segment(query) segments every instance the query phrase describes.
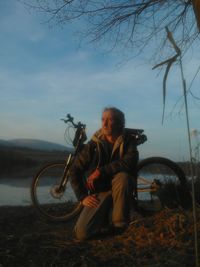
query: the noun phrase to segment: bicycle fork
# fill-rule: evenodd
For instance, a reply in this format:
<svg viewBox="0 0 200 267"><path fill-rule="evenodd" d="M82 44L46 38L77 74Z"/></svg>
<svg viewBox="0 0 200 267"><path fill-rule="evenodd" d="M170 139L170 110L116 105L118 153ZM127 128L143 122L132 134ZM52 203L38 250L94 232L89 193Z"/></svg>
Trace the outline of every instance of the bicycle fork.
<svg viewBox="0 0 200 267"><path fill-rule="evenodd" d="M67 158L65 167L59 184L52 187L51 190L51 195L55 198L61 198L63 195L65 191L68 180L69 174L69 169L71 164L73 160L73 155L71 154L69 154L68 158Z"/></svg>

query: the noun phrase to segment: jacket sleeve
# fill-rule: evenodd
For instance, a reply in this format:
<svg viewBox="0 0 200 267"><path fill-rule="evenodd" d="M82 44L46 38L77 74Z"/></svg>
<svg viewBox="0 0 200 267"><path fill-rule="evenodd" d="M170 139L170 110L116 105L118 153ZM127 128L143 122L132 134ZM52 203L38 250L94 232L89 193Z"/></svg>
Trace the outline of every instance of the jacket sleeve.
<svg viewBox="0 0 200 267"><path fill-rule="evenodd" d="M73 189L76 196L79 201L83 200L88 194L88 192L85 186L84 175L85 177L85 172L87 169L89 165L91 157L91 144L89 143L88 142L78 154L75 159L71 167L70 168L70 180L72 188Z"/></svg>
<svg viewBox="0 0 200 267"><path fill-rule="evenodd" d="M99 168L102 177L103 176L113 176L117 173L123 171L134 175L136 171L136 167L138 162L139 156L139 154L137 148L136 143L134 139L132 139L128 141L124 148L124 153L122 157L114 160L107 164Z"/></svg>

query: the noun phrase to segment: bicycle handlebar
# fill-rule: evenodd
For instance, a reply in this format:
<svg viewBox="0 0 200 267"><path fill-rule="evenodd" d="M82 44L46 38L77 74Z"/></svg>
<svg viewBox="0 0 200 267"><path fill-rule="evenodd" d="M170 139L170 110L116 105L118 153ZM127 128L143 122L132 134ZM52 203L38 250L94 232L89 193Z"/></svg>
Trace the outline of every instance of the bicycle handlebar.
<svg viewBox="0 0 200 267"><path fill-rule="evenodd" d="M125 128L126 132L135 137L137 144L138 145L142 144L147 141L147 136L141 133L145 132L144 131L143 129L139 129ZM68 114L66 115L67 119L60 119L62 120L66 123L68 123L70 122L74 127L75 128L79 130L80 130L84 129L85 130L86 125L81 123L82 122L74 123L74 118L69 114ZM77 135L77 137L80 133L78 130ZM74 138L77 139L77 138L78 137Z"/></svg>
<svg viewBox="0 0 200 267"><path fill-rule="evenodd" d="M68 122L73 123L71 124L75 127L73 128L85 128L86 125L81 123L80 120L78 123L74 123L74 118L69 114L66 115L67 119L60 119L66 123L70 123Z"/></svg>

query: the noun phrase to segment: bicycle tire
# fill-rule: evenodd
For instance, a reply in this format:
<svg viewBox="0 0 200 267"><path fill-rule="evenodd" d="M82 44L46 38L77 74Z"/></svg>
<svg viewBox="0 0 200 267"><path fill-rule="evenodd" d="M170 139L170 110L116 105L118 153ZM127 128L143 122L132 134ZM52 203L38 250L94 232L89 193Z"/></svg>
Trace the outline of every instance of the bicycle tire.
<svg viewBox="0 0 200 267"><path fill-rule="evenodd" d="M150 198L151 202L154 200L159 200L162 207L165 206L170 207L168 208L181 207L179 206L186 208L190 206L191 202L191 197L186 178L185 174L182 170L176 163L171 160L167 158L159 157L152 157L145 159L140 162L137 167L137 197L139 201L146 198ZM155 180L160 185L156 192L152 193L150 192L148 197L144 192L143 196L139 193L141 176L142 177L147 180L149 179L151 182Z"/></svg>
<svg viewBox="0 0 200 267"><path fill-rule="evenodd" d="M81 203L77 201L69 182L67 182L66 189L64 193L59 196L55 197L52 194L52 190L58 186L61 181L62 177L66 164L65 162L54 162L56 163L51 163L44 166L36 175L33 179L31 186L31 197L33 205L41 217L50 221L66 221L70 220L80 213L82 207Z"/></svg>

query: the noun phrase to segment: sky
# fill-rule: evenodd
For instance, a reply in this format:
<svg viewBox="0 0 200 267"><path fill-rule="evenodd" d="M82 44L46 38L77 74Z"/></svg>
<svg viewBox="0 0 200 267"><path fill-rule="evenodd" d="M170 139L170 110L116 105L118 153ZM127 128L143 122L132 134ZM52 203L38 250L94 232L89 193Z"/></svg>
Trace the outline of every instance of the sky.
<svg viewBox="0 0 200 267"><path fill-rule="evenodd" d="M152 69L152 64L146 59L145 54L126 61L123 57L123 53L115 51L108 52L100 46L86 42L80 44L80 39L76 32L80 25L76 23L71 23L62 27L49 25L46 21L43 14L28 10L19 2L15 0L0 0L0 128L0 139L8 140L19 138L27 138L45 140L62 144L66 144L64 137L65 125L60 119L65 117L69 112L77 121L81 121L87 125L88 140L101 125L101 112L105 106L114 106L122 110L126 117L126 127L143 129L148 139L146 143L138 147L141 158L152 156L162 156L180 161L189 159L189 148L187 138L187 126L182 94L183 91L179 67L174 68L170 73L167 85L166 108L164 125L161 123L163 106L162 91L162 83L163 73ZM189 86L200 64L199 48L198 44L184 59L183 64L186 81ZM200 103L188 93L188 101L190 129L200 131L200 122L199 117ZM200 97L199 86L200 75L196 76L191 89L193 94ZM192 137L193 148L196 144L197 138Z"/></svg>

